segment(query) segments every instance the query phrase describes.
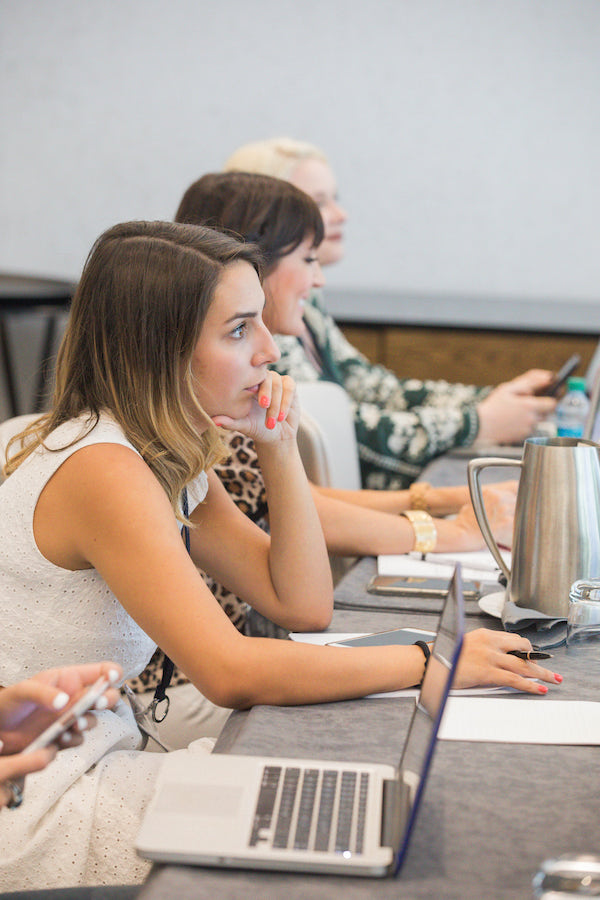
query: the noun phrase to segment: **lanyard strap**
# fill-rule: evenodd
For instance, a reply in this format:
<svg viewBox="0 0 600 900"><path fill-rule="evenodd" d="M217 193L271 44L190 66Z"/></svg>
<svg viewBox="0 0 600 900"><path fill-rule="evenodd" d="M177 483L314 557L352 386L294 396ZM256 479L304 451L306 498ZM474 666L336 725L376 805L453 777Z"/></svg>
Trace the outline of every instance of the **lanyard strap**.
<svg viewBox="0 0 600 900"><path fill-rule="evenodd" d="M161 680L155 691L153 699L150 704L150 708L153 720L158 723L162 722L166 717L169 710L170 701L166 693L171 681L174 669L174 662L165 654L163 654L163 663ZM183 516L187 519L189 515L187 488L184 488L182 494L182 506ZM182 530L186 548L188 553L191 553L189 526L184 524ZM164 701L166 705L161 716L157 714L157 706Z"/></svg>

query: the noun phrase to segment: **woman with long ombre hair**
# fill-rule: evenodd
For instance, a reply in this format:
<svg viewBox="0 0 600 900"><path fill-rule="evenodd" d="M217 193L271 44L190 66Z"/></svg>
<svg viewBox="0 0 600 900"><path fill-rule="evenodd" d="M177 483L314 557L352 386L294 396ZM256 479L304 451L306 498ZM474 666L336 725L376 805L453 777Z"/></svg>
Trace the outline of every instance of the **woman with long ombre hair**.
<svg viewBox="0 0 600 900"><path fill-rule="evenodd" d="M262 319L264 300L257 249L209 229L178 224L140 222L116 226L99 237L83 270L60 354L56 394L52 410L16 440L0 495L0 616L10 640L0 659L0 685L12 685L41 669L103 659L114 660L127 677L142 672L158 643L209 701L226 708L247 708L255 704L301 704L340 700L420 683L426 658L419 646L348 649L246 637L235 628L200 577L199 566L273 621L294 630L326 628L332 612L332 583L325 543L296 445L298 410L293 381L268 370L279 354ZM133 841L165 756L139 752L140 736L132 710L124 701L97 714L97 724L80 746L64 751L45 770L30 776L27 796L19 809L0 812L0 888L62 887L77 884L130 884L143 879L149 867L134 852ZM458 674L458 685L505 683L539 694L547 688L522 676L556 682L552 672L506 654L506 649L530 646L522 637L479 631L468 634ZM210 466L221 454L220 430L236 430L254 440L269 503L270 537L237 509ZM181 535L181 526L189 527L189 554Z"/></svg>

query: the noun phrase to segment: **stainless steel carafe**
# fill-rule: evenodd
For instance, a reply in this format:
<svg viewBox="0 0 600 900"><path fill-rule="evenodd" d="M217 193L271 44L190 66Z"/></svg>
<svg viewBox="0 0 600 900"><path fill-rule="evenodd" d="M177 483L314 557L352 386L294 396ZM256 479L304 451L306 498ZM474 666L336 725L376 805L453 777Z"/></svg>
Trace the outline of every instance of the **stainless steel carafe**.
<svg viewBox="0 0 600 900"><path fill-rule="evenodd" d="M570 585L577 579L600 576L600 445L583 439L534 437L525 440L522 461L491 457L470 460L468 467L469 488L477 520L489 548L508 581L507 597L518 606L537 610L550 616L567 617ZM512 570L508 570L490 529L483 504L479 475L482 469L491 466L520 466L521 472L516 503L512 552Z"/></svg>

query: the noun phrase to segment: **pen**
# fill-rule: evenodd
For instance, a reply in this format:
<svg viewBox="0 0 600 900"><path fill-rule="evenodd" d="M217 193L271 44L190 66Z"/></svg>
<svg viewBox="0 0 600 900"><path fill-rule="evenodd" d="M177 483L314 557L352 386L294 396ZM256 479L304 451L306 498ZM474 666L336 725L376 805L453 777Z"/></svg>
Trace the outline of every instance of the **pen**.
<svg viewBox="0 0 600 900"><path fill-rule="evenodd" d="M529 651L512 650L508 651L508 656L509 654L524 660L537 660L548 659L552 657L552 654L544 651L533 650Z"/></svg>

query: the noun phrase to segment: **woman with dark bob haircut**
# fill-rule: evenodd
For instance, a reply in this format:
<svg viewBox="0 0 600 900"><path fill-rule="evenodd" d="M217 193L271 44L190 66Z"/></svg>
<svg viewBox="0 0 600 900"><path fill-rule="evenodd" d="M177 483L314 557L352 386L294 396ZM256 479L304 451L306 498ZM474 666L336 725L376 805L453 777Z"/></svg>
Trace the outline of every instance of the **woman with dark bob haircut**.
<svg viewBox="0 0 600 900"><path fill-rule="evenodd" d="M256 243L260 249L266 276L272 271L281 258L293 252L310 234L313 248L321 244L324 234L323 220L318 208L308 195L286 182L266 176L257 176L239 172L207 174L191 185L184 194L174 219L181 223L198 224L200 209L203 225L229 231L247 242ZM224 222L235 223L231 228L224 226Z"/></svg>
<svg viewBox="0 0 600 900"><path fill-rule="evenodd" d="M16 439L0 495L0 616L11 639L0 659L0 684L11 685L42 668L111 658L128 675L142 672L158 643L212 702L226 707L335 701L419 683L426 660L419 646L347 649L245 637L234 627L202 580L197 567L209 572L270 619L289 629L320 630L329 624L332 608L332 584L326 548L296 444L299 414L293 381L268 370L279 354L262 319L264 297L256 248L206 228L160 222L117 225L99 237L85 265L59 355L53 408ZM140 821L165 756L136 752L141 741L131 708L124 701L97 714L98 723L80 746L62 752L48 769L31 776L32 788L19 810L0 813L0 888L128 883L142 880L149 866L132 849ZM265 482L270 514L270 538L235 507L211 467L222 454L221 429L238 431L253 439ZM522 677L528 673L554 683L554 674L505 654L507 649L530 646L522 637L479 631L468 634L458 676L458 685L508 683L538 693L546 688ZM189 521L190 557L179 527Z"/></svg>

